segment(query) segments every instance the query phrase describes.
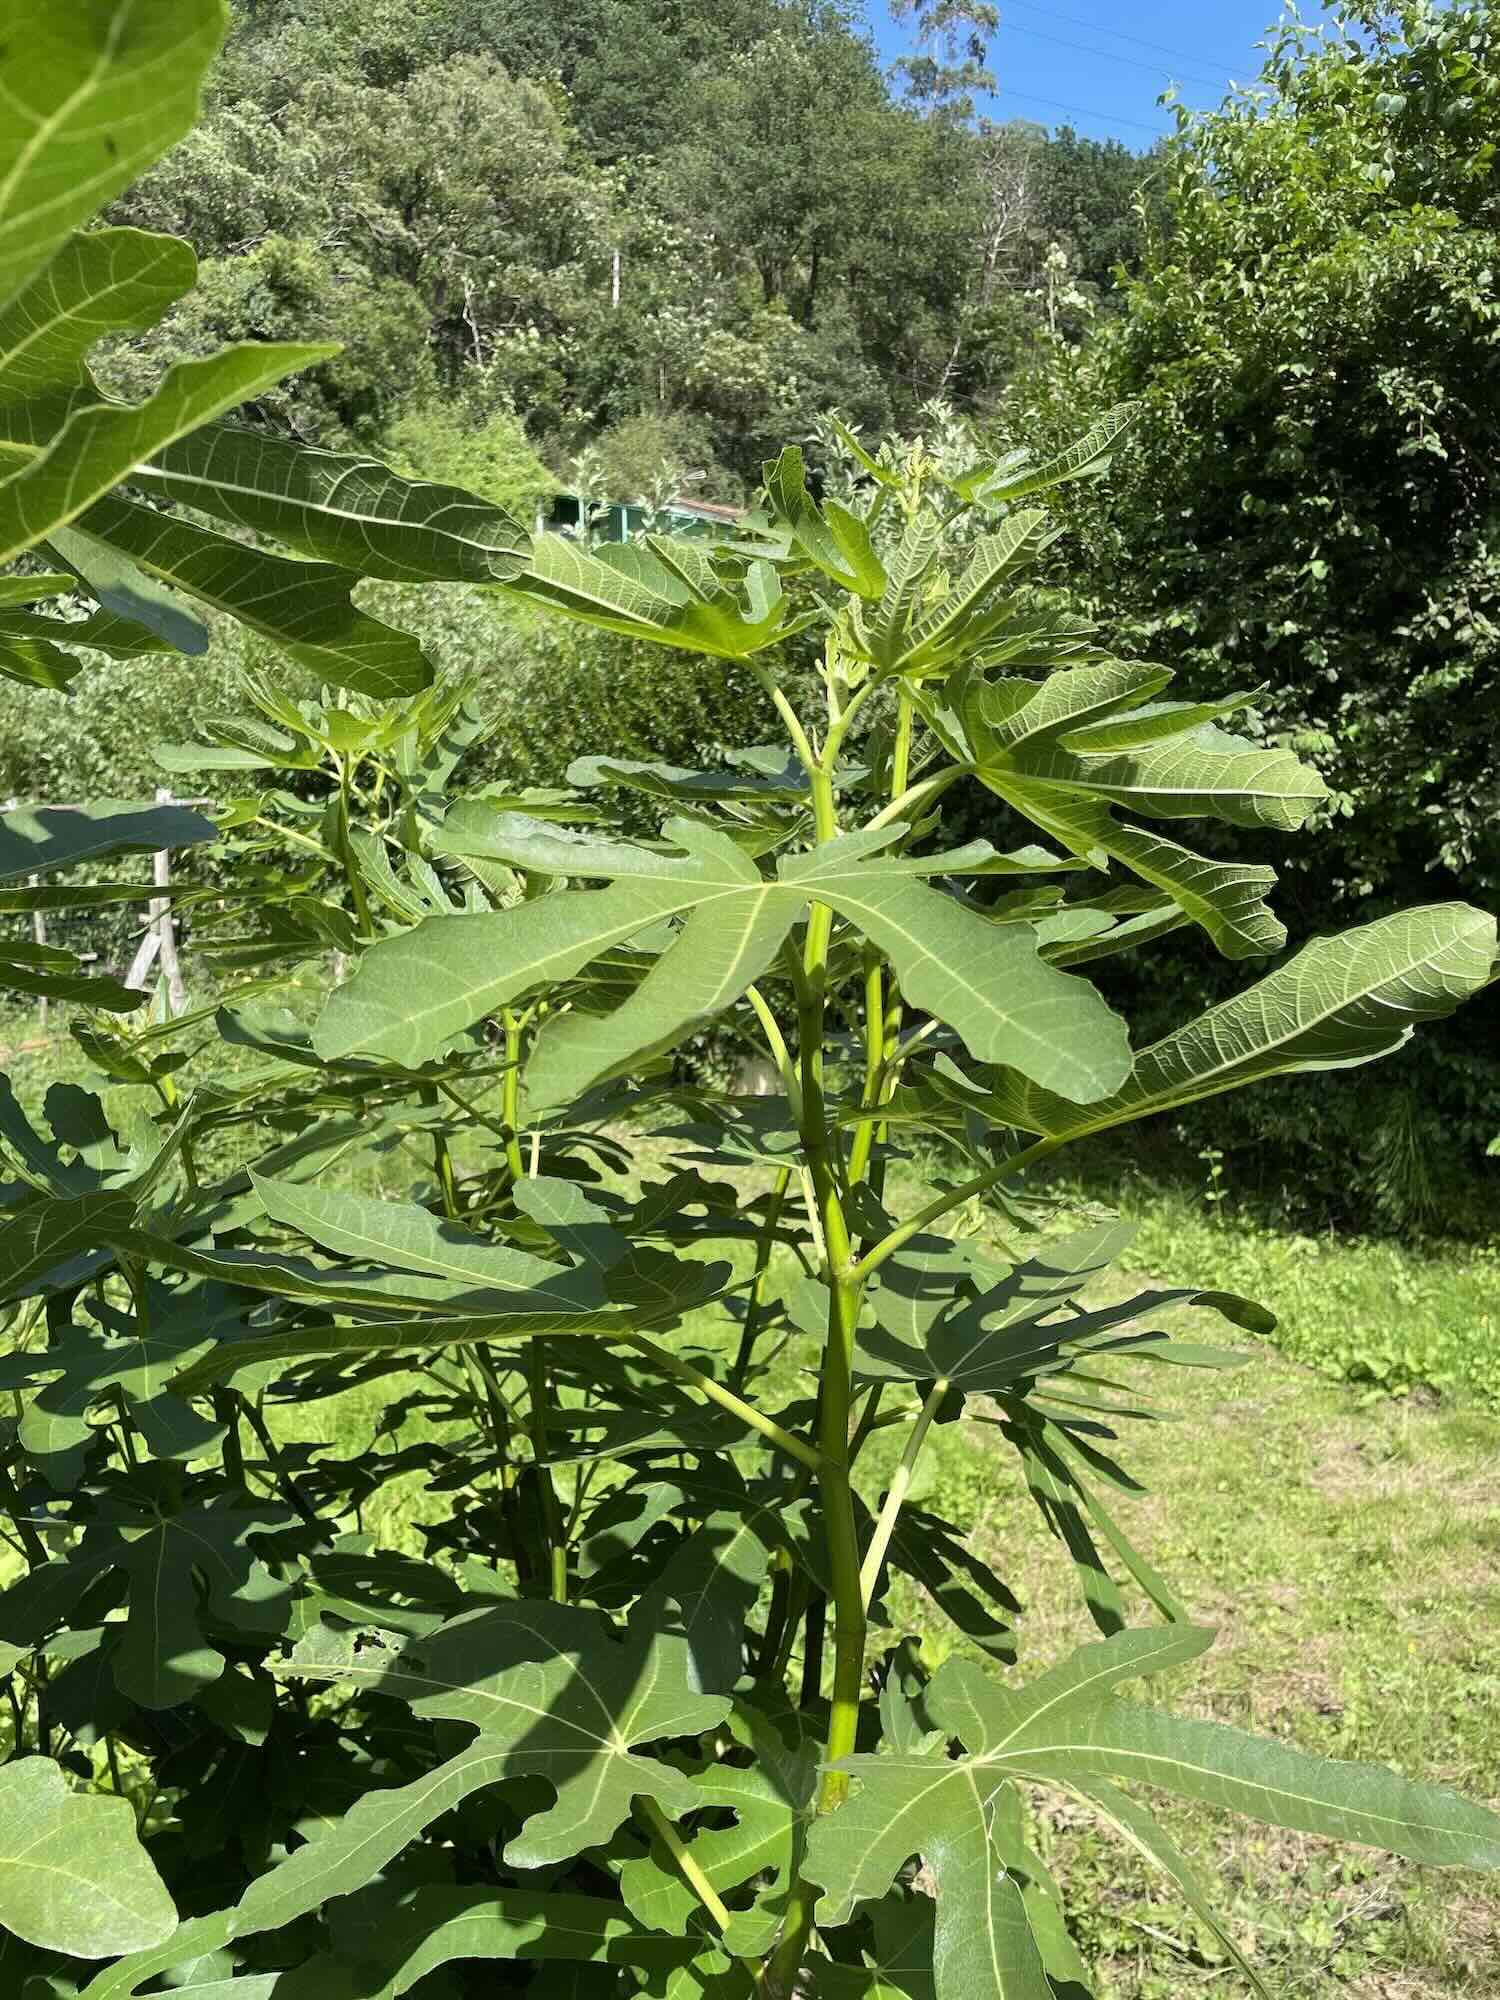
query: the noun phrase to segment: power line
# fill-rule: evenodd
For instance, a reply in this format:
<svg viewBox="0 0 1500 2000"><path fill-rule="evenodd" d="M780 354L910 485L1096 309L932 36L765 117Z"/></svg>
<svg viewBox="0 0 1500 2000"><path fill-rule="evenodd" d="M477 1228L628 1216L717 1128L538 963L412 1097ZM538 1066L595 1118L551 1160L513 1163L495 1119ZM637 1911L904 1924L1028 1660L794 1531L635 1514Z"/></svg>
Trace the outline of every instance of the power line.
<svg viewBox="0 0 1500 2000"><path fill-rule="evenodd" d="M1001 92L996 93L997 98L1011 97L1048 106L1053 109L1106 124L1124 124L1150 133L1157 138L1165 137L1165 131L1160 127L1120 115L1068 104L1032 93L1010 89L1007 85Z"/></svg>
<svg viewBox="0 0 1500 2000"><path fill-rule="evenodd" d="M1207 60L1217 64L1221 59L1160 44L1108 27L1097 21L1058 12L1054 7L1040 5L1038 0L1006 0L1007 7L1021 7L1026 11L1043 13L1048 19L1128 42L1156 53L1195 63ZM1235 70L1244 57L1224 61L1225 70Z"/></svg>
<svg viewBox="0 0 1500 2000"><path fill-rule="evenodd" d="M1010 23L1011 32L1028 35L1070 49L1103 57L1112 62L1146 71L1151 74L1171 77L1177 74L1159 63L1149 63L1106 49L1082 43L1022 24ZM1215 78L1190 75L1184 72L1180 76L1181 81L1205 88L1221 90L1226 87L1227 77ZM1006 30L1002 26L1001 37Z"/></svg>

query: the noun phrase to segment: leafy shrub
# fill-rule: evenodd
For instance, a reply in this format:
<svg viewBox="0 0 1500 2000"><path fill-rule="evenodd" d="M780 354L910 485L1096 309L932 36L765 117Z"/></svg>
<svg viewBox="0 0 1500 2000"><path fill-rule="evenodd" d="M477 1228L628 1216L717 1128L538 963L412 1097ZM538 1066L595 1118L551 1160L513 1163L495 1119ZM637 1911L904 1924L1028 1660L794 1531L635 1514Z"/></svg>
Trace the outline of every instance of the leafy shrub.
<svg viewBox="0 0 1500 2000"><path fill-rule="evenodd" d="M1323 796L1314 773L1219 726L1238 702L1159 700L1166 676L1119 658L1017 589L1051 534L1037 495L1093 468L1119 421L1049 463L1012 459L945 479L918 449L901 465L870 460L856 509L811 498L797 449L766 468L767 516L733 545L651 539L603 558L552 536L532 539L478 498L278 441L183 423L183 384L268 379L287 359L243 353L172 376L141 410L107 405L85 377L59 412L28 380L19 327L64 326L81 353L121 296L99 273L58 315L63 283L105 234L69 235L55 191L99 131L158 146L174 135L162 58L205 63L222 22L207 1L25 9L0 80L14 103L23 63L58 111L34 136L0 131L0 377L23 378L4 434L16 554L72 544L126 475L161 498L222 510L248 532L210 543L217 597L307 666L329 652L317 700L257 685L258 710L164 753L173 768L228 772L247 789L211 823L179 808L116 805L0 822L0 893L12 915L110 904L72 871L103 856L226 838L232 871L200 947L220 973L251 975L212 1017L138 1025L139 998L22 939L0 942L8 982L89 1008L74 1024L96 1088L60 1076L30 1114L0 1089L0 1507L17 1573L0 1592L12 1754L0 1768L0 1914L8 1975L24 1990L107 1999L161 1978L264 1990L397 1994L439 1975L469 1989L1048 1999L1088 1991L1062 1892L1039 1859L1028 1808L1032 1785L1060 1790L1160 1867L1222 1950L1250 1970L1132 1781L1422 1861L1500 1867L1500 1817L1455 1792L1180 1716L1117 1690L1200 1656L1211 1639L1117 1526L1117 1429L1147 1413L1114 1376L1132 1362L1214 1368L1239 1357L1168 1336L1167 1307L1193 1308L1253 1332L1269 1317L1247 1298L1198 1288L1121 1295L1107 1275L1130 1239L1117 1221L1057 1233L1029 1170L1073 1140L1291 1072L1388 1054L1489 979L1495 924L1461 903L1389 916L1314 944L1204 1017L1133 1053L1124 1022L1075 968L1196 924L1233 960L1274 952L1269 869L1213 862L1168 836L1185 816L1291 830ZM786 735L712 769L595 756L568 786L464 793L456 774L484 727L407 636L352 611L363 572L474 581L619 638L708 658L755 678ZM913 1480L933 1426L968 1416L1011 1452L1042 1523L1067 1552L1100 1638L1058 1664L1014 1678L1021 1605ZM680 1087L670 1057L703 1026L724 1021L773 1065L776 1096ZM368 1449L344 1459L294 1442L296 1409L364 1387L389 1399ZM418 1552L383 1550L362 1530L366 1505L414 1473L447 1500ZM891 1623L892 1577L930 1592L963 1653L936 1670ZM891 1167L909 1138L960 1153L966 1173L905 1214ZM1010 846L942 844L941 801L961 785L1002 801ZM265 994L333 949L354 967L310 1025ZM941 1227L989 1199L1019 1242L997 1254ZM817 632L819 700L807 704L778 662L797 634ZM861 1456L878 1427L900 1427L902 1450L882 1492ZM289 566L247 535L286 527L323 559ZM175 597L133 582L155 627L182 632ZM137 271L175 254L168 241L107 246Z"/></svg>
<svg viewBox="0 0 1500 2000"><path fill-rule="evenodd" d="M483 396L472 391L463 398L412 404L405 408L387 433L386 452L392 463L409 476L440 480L479 493L525 522L559 490L559 482L528 445L523 425L510 409L486 407Z"/></svg>
<svg viewBox="0 0 1500 2000"><path fill-rule="evenodd" d="M1058 567L1083 607L1108 615L1130 648L1165 661L1195 698L1263 687L1261 735L1314 761L1331 788L1302 854L1287 858L1287 894L1300 936L1438 893L1492 899L1500 874L1494 729L1500 613L1495 546L1500 409L1494 390L1500 328L1491 278L1500 246L1491 168L1500 134L1500 13L1492 6L1358 0L1314 28L1290 20L1272 32L1261 80L1183 126L1164 158L1159 191L1165 214L1120 305L1080 350L1053 349L1002 398L1002 425L1043 449L1070 434L1079 414L1135 399L1138 419L1116 453L1107 484L1063 497ZM1433 1205L1418 1184L1380 1164L1400 1130L1407 1090L1431 1113L1423 1146L1442 1122L1444 1156L1485 1175L1469 1126L1492 1129L1500 1112L1500 1070L1476 1057L1494 1041L1494 1002L1480 1021L1437 1034L1403 1066L1398 1089L1334 1093L1349 1139L1310 1146L1268 1123L1270 1101L1248 1107L1246 1137L1317 1216L1430 1228ZM1117 992L1133 1007L1152 1004L1128 969ZM1194 982L1206 1000L1227 990L1208 968ZM1356 1140L1374 1124L1385 1136L1373 1152Z"/></svg>
<svg viewBox="0 0 1500 2000"><path fill-rule="evenodd" d="M204 260L195 289L147 339L118 342L101 357L100 377L111 392L124 397L144 396L154 386L169 358L211 355L235 339L284 340L295 332L337 348L315 371L269 387L259 400L259 414L324 445L376 434L406 397L436 396L437 384L428 341L416 315L410 288L393 279L369 274L347 260L333 260L313 242L271 235L238 256Z"/></svg>
<svg viewBox="0 0 1500 2000"><path fill-rule="evenodd" d="M1495 698L1497 603L1493 526L1500 409L1493 392L1500 324L1489 279L1500 244L1489 168L1500 136L1500 12L1486 4L1449 9L1403 1L1345 7L1317 30L1289 22L1271 37L1261 88L1232 95L1221 110L1185 123L1167 161L1170 217L1116 314L1077 357L1060 357L1042 428L1068 433L1078 410L1138 400L1138 420L1114 459L1107 493L1079 489L1067 510L1078 537L1067 560L1082 588L1205 696L1264 683L1266 732L1314 759L1331 786L1314 849L1289 864L1289 886L1311 916L1330 921L1456 880L1483 895L1499 880L1492 731L1454 726L1456 716L1486 714Z"/></svg>
<svg viewBox="0 0 1500 2000"><path fill-rule="evenodd" d="M612 634L589 633L523 612L511 614L509 670L476 692L490 726L476 769L511 787L560 785L578 758L597 755L662 761L693 767L714 761L725 748L747 741L762 742L775 733L774 711L757 679L742 665L687 653L670 653Z"/></svg>
<svg viewBox="0 0 1500 2000"><path fill-rule="evenodd" d="M658 485L689 492L696 499L734 504L744 500L743 483L716 462L714 441L707 423L695 413L678 410L645 409L619 419L598 439L597 454L606 491L613 499L651 494Z"/></svg>

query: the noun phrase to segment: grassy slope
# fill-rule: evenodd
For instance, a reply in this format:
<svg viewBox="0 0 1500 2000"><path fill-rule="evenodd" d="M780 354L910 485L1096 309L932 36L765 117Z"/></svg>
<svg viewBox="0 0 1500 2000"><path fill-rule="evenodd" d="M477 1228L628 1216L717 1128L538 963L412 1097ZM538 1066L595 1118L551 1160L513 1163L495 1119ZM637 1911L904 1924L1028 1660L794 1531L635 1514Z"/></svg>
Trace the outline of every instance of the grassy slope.
<svg viewBox="0 0 1500 2000"><path fill-rule="evenodd" d="M1144 1267L1260 1298L1278 1314L1277 1346L1327 1377L1397 1391L1424 1386L1500 1412L1500 1242L1415 1245L1388 1238L1307 1234L1263 1222L1228 1199L1212 1209L1190 1192L1150 1180L1129 1180L1113 1199L1141 1225L1134 1251Z"/></svg>

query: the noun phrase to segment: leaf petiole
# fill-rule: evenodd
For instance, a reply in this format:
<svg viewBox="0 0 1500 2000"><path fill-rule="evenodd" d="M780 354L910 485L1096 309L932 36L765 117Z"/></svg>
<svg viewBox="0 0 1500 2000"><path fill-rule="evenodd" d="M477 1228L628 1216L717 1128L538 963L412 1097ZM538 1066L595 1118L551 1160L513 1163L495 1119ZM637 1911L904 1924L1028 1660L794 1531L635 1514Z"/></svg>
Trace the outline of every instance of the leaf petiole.
<svg viewBox="0 0 1500 2000"><path fill-rule="evenodd" d="M621 1332L616 1337L648 1356L660 1366L696 1387L706 1396L813 1471L821 1471L824 1459L816 1449L787 1431L721 1383L643 1335Z"/></svg>
<svg viewBox="0 0 1500 2000"><path fill-rule="evenodd" d="M860 1259L850 1273L852 1279L861 1283L908 1242L943 1217L1054 1151L1061 1142L1054 1139L1040 1139L994 1168L989 1169L941 1195L887 1234Z"/></svg>
<svg viewBox="0 0 1500 2000"><path fill-rule="evenodd" d="M913 1424L900 1460L894 1472L861 1568L861 1594L867 1611L900 1513L912 1483L916 1466L929 1429L951 1386L946 1377L935 1382Z"/></svg>

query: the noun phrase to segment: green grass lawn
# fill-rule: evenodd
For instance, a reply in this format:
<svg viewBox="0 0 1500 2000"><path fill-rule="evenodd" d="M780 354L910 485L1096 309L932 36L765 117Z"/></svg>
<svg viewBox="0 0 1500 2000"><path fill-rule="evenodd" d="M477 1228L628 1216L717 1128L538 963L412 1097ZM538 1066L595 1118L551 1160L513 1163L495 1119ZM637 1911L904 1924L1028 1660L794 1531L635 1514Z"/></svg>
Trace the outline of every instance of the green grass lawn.
<svg viewBox="0 0 1500 2000"><path fill-rule="evenodd" d="M1175 1370L1166 1394L1178 1422L1135 1428L1121 1457L1150 1490L1121 1523L1170 1580L1192 1615L1220 1633L1207 1660L1173 1678L1172 1699L1188 1711L1265 1731L1329 1755L1386 1762L1496 1803L1500 1787L1500 1423L1484 1413L1357 1398L1268 1349L1228 1377ZM1237 1940L1274 1988L1293 1996L1347 1994L1365 2000L1441 2000L1500 1995L1500 1891L1484 1877L1456 1877L1185 1807L1162 1811L1177 1840L1215 1876ZM1045 1845L1112 2000L1147 2000L1236 1989L1211 1937L1078 1811L1044 1808ZM1091 1635L1065 1555L1043 1535L1012 1467L974 1424L939 1431L921 1481L927 1502L956 1521L976 1523L975 1546L1010 1582L1024 1605L1021 1666L1037 1666Z"/></svg>
<svg viewBox="0 0 1500 2000"><path fill-rule="evenodd" d="M1232 1198L1207 1203L1198 1190L1128 1170L1106 1197L1140 1226L1133 1256L1141 1268L1254 1296L1278 1314L1277 1347L1332 1380L1351 1381L1377 1391L1435 1390L1446 1399L1482 1404L1500 1415L1500 1242L1413 1242L1330 1232L1314 1235L1269 1223ZM1077 1190L1098 1199L1105 1190L1092 1174Z"/></svg>
<svg viewBox="0 0 1500 2000"><path fill-rule="evenodd" d="M1171 1408L1176 1422L1128 1426L1119 1456L1150 1492L1119 1511L1122 1526L1165 1574L1192 1616L1220 1634L1208 1658L1174 1678L1173 1699L1189 1711L1263 1731L1329 1755L1387 1763L1500 1805L1500 1419L1484 1403L1500 1400L1500 1267L1493 1249L1298 1235L1265 1226L1225 1203L1128 1173L1109 1196L1140 1229L1127 1259L1132 1275L1247 1292L1278 1313L1275 1344L1233 1340L1253 1355L1231 1374L1150 1370L1150 1401ZM1198 1808L1167 1807L1162 1815L1181 1845L1217 1879L1236 1940L1277 1992L1377 2000L1488 2000L1500 1995L1500 1888L1486 1877L1453 1875L1258 1827ZM1047 1851L1084 1933L1085 1957L1103 1963L1107 2000L1150 2000L1237 1988L1218 1946L1150 1875L1077 1812L1043 1804ZM976 1544L1024 1602L1021 1666L1043 1662L1092 1635L1065 1554L1042 1534L1012 1465L976 1424L937 1430L920 1486L938 1512L977 1526ZM1104 1191L1094 1176L1054 1190L1096 1202Z"/></svg>

